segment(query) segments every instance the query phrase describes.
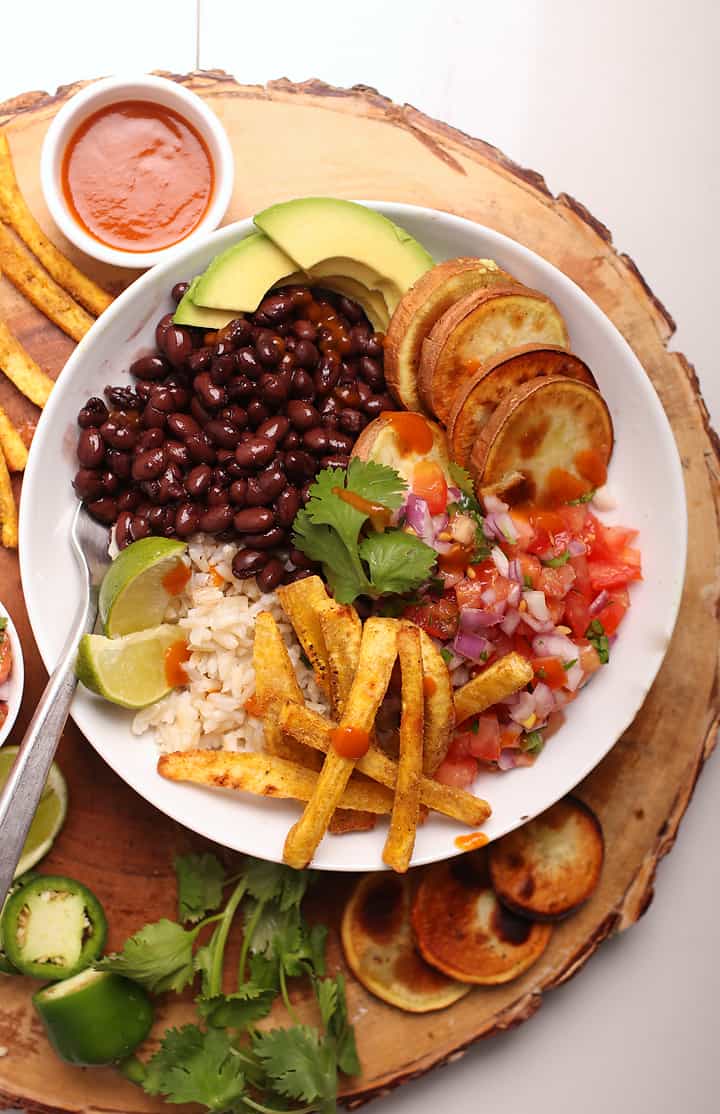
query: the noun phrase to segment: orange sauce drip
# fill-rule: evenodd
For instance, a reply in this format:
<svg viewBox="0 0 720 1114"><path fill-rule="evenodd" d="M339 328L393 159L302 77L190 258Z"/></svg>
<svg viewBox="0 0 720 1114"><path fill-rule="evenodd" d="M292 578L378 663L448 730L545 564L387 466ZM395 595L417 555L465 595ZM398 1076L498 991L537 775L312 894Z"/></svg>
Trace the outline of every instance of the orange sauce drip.
<svg viewBox="0 0 720 1114"><path fill-rule="evenodd" d="M252 694L245 702L244 707L248 714L255 717L260 717L264 710L262 702L259 699L256 694Z"/></svg>
<svg viewBox="0 0 720 1114"><path fill-rule="evenodd" d="M550 473L547 479L545 496L542 503L547 506L558 506L578 498L583 495L589 490L591 485L566 470L559 468L555 468Z"/></svg>
<svg viewBox="0 0 720 1114"><path fill-rule="evenodd" d="M439 554L437 559L438 567L444 572L452 573L463 572L468 567L472 550L458 543L454 543L448 552Z"/></svg>
<svg viewBox="0 0 720 1114"><path fill-rule="evenodd" d="M399 449L401 453L415 452L421 454L427 453L433 448L433 437L431 427L422 415L409 411L391 411L380 414L392 427L399 443Z"/></svg>
<svg viewBox="0 0 720 1114"><path fill-rule="evenodd" d="M165 672L168 685L175 687L179 687L187 683L187 674L182 664L190 658L190 650L184 640L179 640L171 645L165 652Z"/></svg>
<svg viewBox="0 0 720 1114"><path fill-rule="evenodd" d="M213 585L218 588L222 588L225 584L225 581L223 577L214 566L210 566L209 571L210 578Z"/></svg>
<svg viewBox="0 0 720 1114"><path fill-rule="evenodd" d="M201 135L187 120L171 109L150 101L128 100L107 105L87 118L72 135L65 149L61 172L63 193L72 214L83 229L100 242L117 249L136 252L162 249L185 238L203 218L213 193L214 169L210 153Z"/></svg>
<svg viewBox="0 0 720 1114"><path fill-rule="evenodd" d="M165 575L162 580L162 585L168 594L173 595L179 595L189 580L191 575L190 568L182 561L178 561Z"/></svg>
<svg viewBox="0 0 720 1114"><path fill-rule="evenodd" d="M459 850L467 852L479 849L488 843L488 836L481 832L475 832L459 836L455 838L455 845Z"/></svg>
<svg viewBox="0 0 720 1114"><path fill-rule="evenodd" d="M361 728L348 725L335 727L331 733L331 744L336 753L342 757L354 760L362 758L368 751L370 739L369 733Z"/></svg>
<svg viewBox="0 0 720 1114"><path fill-rule="evenodd" d="M428 675L423 678L423 692L425 697L431 697L437 691L437 684L434 678Z"/></svg>
<svg viewBox="0 0 720 1114"><path fill-rule="evenodd" d="M366 499L354 491L337 486L332 488L332 493L360 512L369 516L373 529L377 532L383 532L391 523L392 513L388 508L381 504Z"/></svg>
<svg viewBox="0 0 720 1114"><path fill-rule="evenodd" d="M597 452L593 450L585 450L577 453L574 462L578 472L591 483L593 487L600 487L606 482L607 476L607 470L604 458Z"/></svg>

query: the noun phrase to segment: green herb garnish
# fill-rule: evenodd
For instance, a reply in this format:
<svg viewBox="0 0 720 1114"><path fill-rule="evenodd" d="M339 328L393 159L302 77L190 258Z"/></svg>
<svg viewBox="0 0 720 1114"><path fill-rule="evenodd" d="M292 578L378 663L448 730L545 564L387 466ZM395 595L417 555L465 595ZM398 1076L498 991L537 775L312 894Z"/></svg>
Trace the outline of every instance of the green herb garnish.
<svg viewBox="0 0 720 1114"><path fill-rule="evenodd" d="M561 567L569 561L570 556L569 550L566 549L562 554L552 558L542 560L542 564L547 567L556 568Z"/></svg>
<svg viewBox="0 0 720 1114"><path fill-rule="evenodd" d="M468 471L458 464L454 462L449 462L449 474L451 478L464 495L472 500L476 505L478 512L480 509L474 494L474 488L472 479Z"/></svg>
<svg viewBox="0 0 720 1114"><path fill-rule="evenodd" d="M597 651L601 664L607 664L609 660L609 641L602 623L599 619L594 619L590 624L586 631L585 636Z"/></svg>
<svg viewBox="0 0 720 1114"><path fill-rule="evenodd" d="M299 512L294 521L293 544L308 556L321 563L332 594L339 602L350 603L361 594L376 598L385 594L403 594L420 586L428 577L437 557L436 552L415 536L397 528L389 528L380 533L371 530L365 537L361 534L369 520L369 515L351 505L334 492L332 488L344 488L371 502L380 504L393 512L401 506L406 485L397 472L375 462L352 459L347 470L329 468L321 471L310 489L310 498L304 509Z"/></svg>
<svg viewBox="0 0 720 1114"><path fill-rule="evenodd" d="M454 656L452 652L444 647L440 649L441 658L442 657L446 664L450 664Z"/></svg>
<svg viewBox="0 0 720 1114"><path fill-rule="evenodd" d="M563 669L567 672L577 664L579 659L577 658L568 661L563 663Z"/></svg>
<svg viewBox="0 0 720 1114"><path fill-rule="evenodd" d="M541 752L544 746L544 740L541 732L537 730L524 734L521 740L520 747L524 752L537 755Z"/></svg>
<svg viewBox="0 0 720 1114"><path fill-rule="evenodd" d="M524 587L527 589L533 589L533 584L532 579L529 574L524 574L523 579Z"/></svg>
<svg viewBox="0 0 720 1114"><path fill-rule="evenodd" d="M6 630L7 626L8 621L6 617L0 617L0 634Z"/></svg>
<svg viewBox="0 0 720 1114"><path fill-rule="evenodd" d="M576 499L568 501L567 505L574 506L585 504L590 502L594 498L597 489L592 489Z"/></svg>

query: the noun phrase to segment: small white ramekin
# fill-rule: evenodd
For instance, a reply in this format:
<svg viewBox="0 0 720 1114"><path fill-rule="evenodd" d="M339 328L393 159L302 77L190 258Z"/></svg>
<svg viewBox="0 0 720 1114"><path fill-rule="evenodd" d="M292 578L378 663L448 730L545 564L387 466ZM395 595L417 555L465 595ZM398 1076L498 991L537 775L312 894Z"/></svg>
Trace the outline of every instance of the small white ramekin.
<svg viewBox="0 0 720 1114"><path fill-rule="evenodd" d="M224 129L218 118L200 97L174 82L160 77L143 75L136 77L112 77L92 83L70 99L54 118L44 139L41 157L41 182L46 204L53 219L65 236L84 253L103 262L125 268L144 269L164 260L180 246L186 246L218 227L227 209L233 189L234 165L232 150ZM179 241L164 248L145 252L129 252L103 244L85 231L70 210L65 199L61 179L62 162L67 144L77 129L87 117L110 104L128 100L150 101L174 110L196 128L207 145L214 166L214 184L212 197L204 215L193 231Z"/></svg>
<svg viewBox="0 0 720 1114"><path fill-rule="evenodd" d="M8 702L7 718L0 727L0 747L6 741L13 727L19 711L24 687L24 664L21 644L15 627L5 607L0 603L0 617L7 618L7 627L13 660L12 669L9 679L0 688L0 697Z"/></svg>

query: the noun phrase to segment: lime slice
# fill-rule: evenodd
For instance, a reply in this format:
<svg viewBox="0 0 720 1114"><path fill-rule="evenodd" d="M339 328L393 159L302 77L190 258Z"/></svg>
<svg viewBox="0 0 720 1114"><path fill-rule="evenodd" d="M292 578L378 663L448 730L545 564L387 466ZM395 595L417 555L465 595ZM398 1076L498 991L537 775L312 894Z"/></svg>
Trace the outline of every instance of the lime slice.
<svg viewBox="0 0 720 1114"><path fill-rule="evenodd" d="M76 675L83 685L111 702L127 708L138 709L154 703L175 687L168 675L168 650L179 644L184 647L185 639L179 627L165 623L150 630L139 631L121 638L109 638L99 635L85 634L80 642L76 664Z"/></svg>
<svg viewBox="0 0 720 1114"><path fill-rule="evenodd" d="M40 801L26 839L22 854L15 871L16 878L32 868L50 849L65 819L67 808L67 788L65 780L58 766L52 763ZM19 749L17 746L5 746L0 751L0 789L7 780Z"/></svg>
<svg viewBox="0 0 720 1114"><path fill-rule="evenodd" d="M100 619L108 637L117 637L154 627L162 623L170 598L182 589L184 582L182 558L187 548L184 543L167 538L149 537L133 543L119 553L112 563L102 582L99 598Z"/></svg>

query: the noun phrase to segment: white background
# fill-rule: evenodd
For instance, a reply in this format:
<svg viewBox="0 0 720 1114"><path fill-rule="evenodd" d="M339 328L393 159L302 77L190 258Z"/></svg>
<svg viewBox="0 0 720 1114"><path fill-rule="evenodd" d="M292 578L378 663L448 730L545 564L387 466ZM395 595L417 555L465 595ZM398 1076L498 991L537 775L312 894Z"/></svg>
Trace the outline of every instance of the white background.
<svg viewBox="0 0 720 1114"><path fill-rule="evenodd" d="M105 5L93 0L4 0L0 97L117 72L222 68L246 83L317 77L344 87L361 82L497 145L515 160L543 173L552 191L572 193L612 230L616 246L629 253L679 325L673 344L694 362L716 426L720 426L720 401L716 325L720 307L720 128L720 9L714 0L484 0L344 0L262 0L131 0ZM720 1063L716 1036L720 977L716 943L720 901L720 765L715 758L704 773L674 852L659 870L657 895L648 915L632 930L605 944L576 980L548 996L538 1017L518 1030L478 1045L459 1063L404 1087L382 1103L389 1114L429 1114L440 1106L464 1114L479 1110L515 1114L715 1114L720 1110Z"/></svg>

